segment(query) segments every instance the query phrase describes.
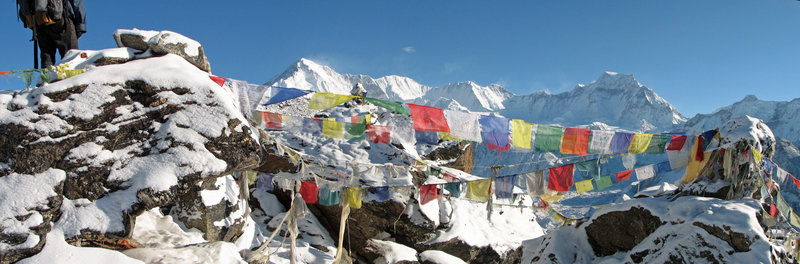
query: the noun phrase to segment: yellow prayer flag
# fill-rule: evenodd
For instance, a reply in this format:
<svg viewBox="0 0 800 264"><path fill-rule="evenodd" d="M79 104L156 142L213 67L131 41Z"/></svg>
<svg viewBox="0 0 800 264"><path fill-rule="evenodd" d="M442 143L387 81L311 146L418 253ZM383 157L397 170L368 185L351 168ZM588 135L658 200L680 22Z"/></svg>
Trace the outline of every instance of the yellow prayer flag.
<svg viewBox="0 0 800 264"><path fill-rule="evenodd" d="M578 194L582 194L589 191L593 190L594 188L592 184L592 179L588 179L588 180L579 181L575 183L576 189Z"/></svg>
<svg viewBox="0 0 800 264"><path fill-rule="evenodd" d="M334 107L342 104L358 96L346 95L335 94L324 92L316 92L312 97L307 108L312 109L326 109Z"/></svg>
<svg viewBox="0 0 800 264"><path fill-rule="evenodd" d="M645 151L648 147L653 136L653 134L642 134L638 133L633 136L631 143L630 143L628 152L634 154L644 153Z"/></svg>
<svg viewBox="0 0 800 264"><path fill-rule="evenodd" d="M456 141L460 141L461 139L454 137L451 133L447 132L438 132L440 139L445 140Z"/></svg>
<svg viewBox="0 0 800 264"><path fill-rule="evenodd" d="M703 161L697 161L696 158L697 148L703 146L698 146L700 142L699 140L694 140L694 144L693 144L689 159L689 162L686 168L685 173L681 181L684 183L689 183L694 181L698 176L698 175L709 159L711 154L711 151L704 153L704 157Z"/></svg>
<svg viewBox="0 0 800 264"><path fill-rule="evenodd" d="M341 138L343 137L344 129L344 123L336 121L335 119L329 118L331 119L327 119L323 120L323 127L322 134L327 137L332 138Z"/></svg>
<svg viewBox="0 0 800 264"><path fill-rule="evenodd" d="M763 158L763 154L758 151L754 148L751 147L751 148L755 162L758 163L760 163Z"/></svg>
<svg viewBox="0 0 800 264"><path fill-rule="evenodd" d="M796 227L800 228L800 218L796 213L792 211L790 214L790 224L795 226Z"/></svg>
<svg viewBox="0 0 800 264"><path fill-rule="evenodd" d="M485 180L469 181L468 184L468 188L466 194L466 198L476 201L480 202L484 202L488 201L490 197L491 179L483 179Z"/></svg>
<svg viewBox="0 0 800 264"><path fill-rule="evenodd" d="M556 202L562 199L564 195L557 192L548 192L548 193L538 196L543 200L549 204L555 203Z"/></svg>
<svg viewBox="0 0 800 264"><path fill-rule="evenodd" d="M362 194L361 187L349 187L346 189L345 196L345 203L349 205L351 208L356 209L360 209L362 205Z"/></svg>
<svg viewBox="0 0 800 264"><path fill-rule="evenodd" d="M522 120L516 119L512 119L512 146L519 148L531 149L532 134L532 130L533 124L527 123Z"/></svg>

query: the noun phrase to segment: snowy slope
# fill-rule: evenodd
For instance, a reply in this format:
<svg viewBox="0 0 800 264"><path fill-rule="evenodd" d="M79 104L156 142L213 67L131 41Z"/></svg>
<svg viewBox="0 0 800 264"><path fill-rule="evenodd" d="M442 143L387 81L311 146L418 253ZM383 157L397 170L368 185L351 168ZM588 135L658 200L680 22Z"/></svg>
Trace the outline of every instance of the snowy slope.
<svg viewBox="0 0 800 264"><path fill-rule="evenodd" d="M747 115L764 120L777 136L792 141L795 145L800 143L800 110L800 98L789 101L766 101L760 100L753 95L748 95L744 99L729 106L722 107L710 114L699 114L686 122L684 129L688 131L699 131L717 127L724 123L731 118Z"/></svg>
<svg viewBox="0 0 800 264"><path fill-rule="evenodd" d="M527 120L540 123L554 123L566 126L573 126L600 122L634 131L662 131L675 125L683 123L686 119L669 103L658 95L651 89L641 84L631 75L606 72L595 81L587 85L580 84L572 91L556 94L541 92L511 98L504 103L507 108L500 112L507 117Z"/></svg>
<svg viewBox="0 0 800 264"><path fill-rule="evenodd" d="M497 111L505 108L503 102L515 95L501 86L496 84L492 84L484 87L470 81L462 82L450 84L430 90L424 97L424 102L435 102L429 105L449 110L451 106L449 100L455 101L460 105L471 111ZM453 110L460 110L458 109L450 109Z"/></svg>

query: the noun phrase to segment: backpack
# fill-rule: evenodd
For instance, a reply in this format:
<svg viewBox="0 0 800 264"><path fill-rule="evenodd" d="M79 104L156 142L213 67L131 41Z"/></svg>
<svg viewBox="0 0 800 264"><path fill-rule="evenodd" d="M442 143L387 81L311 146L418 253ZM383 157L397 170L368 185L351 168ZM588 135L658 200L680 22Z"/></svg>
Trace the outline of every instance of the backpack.
<svg viewBox="0 0 800 264"><path fill-rule="evenodd" d="M64 18L64 4L63 0L17 0L17 4L19 9L19 17L22 18L25 27L30 28L34 25L34 20L37 25L51 25Z"/></svg>

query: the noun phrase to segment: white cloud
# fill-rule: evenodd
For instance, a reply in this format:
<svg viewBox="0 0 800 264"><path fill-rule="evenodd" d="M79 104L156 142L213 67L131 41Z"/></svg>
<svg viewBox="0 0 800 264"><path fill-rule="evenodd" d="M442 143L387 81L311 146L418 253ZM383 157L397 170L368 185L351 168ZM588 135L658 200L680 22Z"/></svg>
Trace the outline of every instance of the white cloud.
<svg viewBox="0 0 800 264"><path fill-rule="evenodd" d="M410 54L415 52L416 51L414 47L412 46L407 46L402 48L403 51Z"/></svg>

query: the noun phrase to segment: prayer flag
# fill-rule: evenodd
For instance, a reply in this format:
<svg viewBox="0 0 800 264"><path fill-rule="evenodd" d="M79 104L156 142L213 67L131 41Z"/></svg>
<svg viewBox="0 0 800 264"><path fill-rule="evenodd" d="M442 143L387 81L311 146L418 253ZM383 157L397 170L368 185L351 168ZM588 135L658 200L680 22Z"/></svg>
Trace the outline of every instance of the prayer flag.
<svg viewBox="0 0 800 264"><path fill-rule="evenodd" d="M562 166L558 167L549 169L548 185L548 189L560 192L568 192L573 183L574 164L569 164Z"/></svg>
<svg viewBox="0 0 800 264"><path fill-rule="evenodd" d="M428 184L430 185L421 185L420 188L420 204L425 204L431 201L436 199L438 196L438 190L437 185L433 184Z"/></svg>
<svg viewBox="0 0 800 264"><path fill-rule="evenodd" d="M695 180L700 172L707 162L707 160L698 156L703 155L702 148L703 137L697 136L695 141L692 145L691 153L688 164L683 177L682 180L683 183L689 183Z"/></svg>
<svg viewBox="0 0 800 264"><path fill-rule="evenodd" d="M450 130L446 120L442 109L426 106L408 103L415 130L437 132L450 132Z"/></svg>
<svg viewBox="0 0 800 264"><path fill-rule="evenodd" d="M438 144L439 140L439 136L437 132L424 131L420 130L415 130L414 132L417 144L421 144L434 145Z"/></svg>
<svg viewBox="0 0 800 264"><path fill-rule="evenodd" d="M647 179L653 178L655 175L654 166L652 165L647 165L647 166L636 168L636 174L639 181L643 181Z"/></svg>
<svg viewBox="0 0 800 264"><path fill-rule="evenodd" d="M776 204L779 212L786 217L788 217L791 210L791 208L780 193L778 193L776 197Z"/></svg>
<svg viewBox="0 0 800 264"><path fill-rule="evenodd" d="M480 126L480 115L465 112L448 110L442 110L450 130L450 134L455 137L461 139L474 142L482 142Z"/></svg>
<svg viewBox="0 0 800 264"><path fill-rule="evenodd" d="M367 136L368 140L372 142L379 143L389 144L391 141L391 127L387 126L373 125L367 125Z"/></svg>
<svg viewBox="0 0 800 264"><path fill-rule="evenodd" d="M787 177L789 175L788 172L783 169L779 167L778 166L776 173L776 178L778 179L778 183L782 183L780 184L786 183Z"/></svg>
<svg viewBox="0 0 800 264"><path fill-rule="evenodd" d="M271 129L278 130L282 128L282 115L280 114L268 112L262 112L262 119L265 124L266 128Z"/></svg>
<svg viewBox="0 0 800 264"><path fill-rule="evenodd" d="M389 189L389 186L382 186L378 187L370 187L369 190L373 193L375 194L375 201L380 202L386 201L390 199L391 197Z"/></svg>
<svg viewBox="0 0 800 264"><path fill-rule="evenodd" d="M796 213L792 211L790 215L790 224L796 227L800 228L800 218Z"/></svg>
<svg viewBox="0 0 800 264"><path fill-rule="evenodd" d="M595 177L599 176L599 171L598 160L587 160L589 161L585 161L576 163L576 165L575 169L579 171L582 171L590 173L593 176L591 177Z"/></svg>
<svg viewBox="0 0 800 264"><path fill-rule="evenodd" d="M324 92L316 92L314 94L309 102L308 107L310 109L328 109L342 104L358 96L347 95L335 94Z"/></svg>
<svg viewBox="0 0 800 264"><path fill-rule="evenodd" d="M705 141L704 137L700 136L696 137L697 144L694 144L699 146L695 147L697 148L693 147L694 160L699 161L704 161L705 157L703 150L704 150Z"/></svg>
<svg viewBox="0 0 800 264"><path fill-rule="evenodd" d="M666 145L670 139L670 135L653 135L647 148L644 153L664 153Z"/></svg>
<svg viewBox="0 0 800 264"><path fill-rule="evenodd" d="M456 197L460 197L461 195L461 190L462 186L461 182L453 182L445 184L445 190L447 190L450 194L451 196Z"/></svg>
<svg viewBox="0 0 800 264"><path fill-rule="evenodd" d="M344 123L336 121L332 119L327 119L323 120L323 125L322 134L327 137L332 138L341 138L343 137L344 127Z"/></svg>
<svg viewBox="0 0 800 264"><path fill-rule="evenodd" d="M490 198L490 191L492 183L491 179L485 179L483 180L469 181L466 196L466 198L473 200L473 201L484 202L488 201Z"/></svg>
<svg viewBox="0 0 800 264"><path fill-rule="evenodd" d="M303 198L304 201L309 204L313 204L316 203L317 199L318 189L316 182L312 181L303 181L302 180L301 185L299 192Z"/></svg>
<svg viewBox="0 0 800 264"><path fill-rule="evenodd" d="M351 119L351 123L370 124L372 115L370 114L364 114L366 115L352 116Z"/></svg>
<svg viewBox="0 0 800 264"><path fill-rule="evenodd" d="M352 140L361 140L365 139L365 135L366 125L365 123L343 123L344 125L344 129L347 133L347 139Z"/></svg>
<svg viewBox="0 0 800 264"><path fill-rule="evenodd" d="M530 196L537 196L545 194L546 190L546 186L545 182L544 171L538 171L534 172L526 173L525 175L527 182L527 191Z"/></svg>
<svg viewBox="0 0 800 264"><path fill-rule="evenodd" d="M627 152L629 148L629 146L634 134L621 132L616 132L618 133L615 133L612 139L612 154L618 154Z"/></svg>
<svg viewBox="0 0 800 264"><path fill-rule="evenodd" d="M346 190L345 197L345 201L351 208L356 209L360 209L362 205L362 196L363 196L362 192L361 187L348 187Z"/></svg>
<svg viewBox="0 0 800 264"><path fill-rule="evenodd" d="M629 146L628 152L634 154L644 153L644 152L647 148L648 147L653 135L651 134L644 134L636 133L638 134L634 134Z"/></svg>
<svg viewBox="0 0 800 264"><path fill-rule="evenodd" d="M221 77L212 75L209 75L209 78L215 83L222 87L224 85L226 78ZM44 75L43 73L42 75Z"/></svg>
<svg viewBox="0 0 800 264"><path fill-rule="evenodd" d="M312 134L318 134L322 132L323 122L323 120L308 118L304 118L303 121L303 132L309 133Z"/></svg>
<svg viewBox="0 0 800 264"><path fill-rule="evenodd" d="M326 186L319 189L319 199L318 203L321 205L330 206L340 204L339 191L332 191L330 187Z"/></svg>
<svg viewBox="0 0 800 264"><path fill-rule="evenodd" d="M791 175L789 175L791 178L793 182L796 186L799 190L800 188L800 181L798 179Z"/></svg>
<svg viewBox="0 0 800 264"><path fill-rule="evenodd" d="M576 190L578 194L582 194L589 191L593 190L594 188L592 184L592 179L590 179L581 181L575 183Z"/></svg>
<svg viewBox="0 0 800 264"><path fill-rule="evenodd" d="M596 183L597 187L598 190L602 190L612 185L612 180L610 176L603 176L599 178L598 178L595 183Z"/></svg>
<svg viewBox="0 0 800 264"><path fill-rule="evenodd" d="M627 170L625 171L624 171L616 173L617 183L621 182L621 180L629 180L633 172L633 170Z"/></svg>
<svg viewBox="0 0 800 264"><path fill-rule="evenodd" d="M561 147L561 153L568 154L587 155L588 146L589 142L589 138L591 134L591 130L587 129L567 127L564 131Z"/></svg>
<svg viewBox="0 0 800 264"><path fill-rule="evenodd" d="M558 152L561 144L562 134L562 127L553 126L545 125L538 125L536 131L534 142L535 151L542 152Z"/></svg>
<svg viewBox="0 0 800 264"><path fill-rule="evenodd" d="M772 218L775 218L777 214L778 211L776 206L774 205L776 204L770 204L769 213Z"/></svg>
<svg viewBox="0 0 800 264"><path fill-rule="evenodd" d="M716 129L712 129L714 130L710 130L703 133L700 135L702 136L704 141L703 142L702 149L703 153L707 147L710 143L713 138L718 132Z"/></svg>
<svg viewBox="0 0 800 264"><path fill-rule="evenodd" d="M754 161L758 164L760 164L763 157L763 154L757 150L753 147L751 147L752 153L753 151L753 155Z"/></svg>
<svg viewBox="0 0 800 264"><path fill-rule="evenodd" d="M667 153L671 169L676 170L685 167L689 162L690 157L692 152L693 138L685 136L679 136L677 139L673 134L673 138L668 148ZM678 140L678 143L675 141ZM680 148L677 147L680 145Z"/></svg>
<svg viewBox="0 0 800 264"><path fill-rule="evenodd" d="M509 149L509 120L503 117L489 116L482 116L479 121L481 125L483 136L488 148L497 150L504 151Z"/></svg>
<svg viewBox="0 0 800 264"><path fill-rule="evenodd" d="M608 154L612 153L611 142L612 144L612 139L614 135L614 131L592 130L591 143L590 141L588 152L592 154Z"/></svg>
<svg viewBox="0 0 800 264"><path fill-rule="evenodd" d="M273 178L272 174L267 174L259 171L256 183L256 188L260 190L265 192L267 191L271 191L274 189Z"/></svg>
<svg viewBox="0 0 800 264"><path fill-rule="evenodd" d="M364 100L374 105L385 108L399 114L402 114L408 116L410 115L408 111L403 107L402 103L399 102L382 100L374 98L365 97Z"/></svg>
<svg viewBox="0 0 800 264"><path fill-rule="evenodd" d="M621 158L622 163L624 168L629 169L633 169L636 163L636 155L634 154L623 154Z"/></svg>
<svg viewBox="0 0 800 264"><path fill-rule="evenodd" d="M514 183L516 180L516 176L507 176L503 177L497 177L495 180L495 194L497 198L512 198L513 192Z"/></svg>
<svg viewBox="0 0 800 264"><path fill-rule="evenodd" d="M513 146L517 148L530 149L532 144L532 134L533 124L527 123L522 120L516 119L512 119L512 142Z"/></svg>
<svg viewBox="0 0 800 264"><path fill-rule="evenodd" d="M667 150L679 150L683 149L684 145L685 144L688 137L685 135L671 135L671 139L667 148Z"/></svg>
<svg viewBox="0 0 800 264"><path fill-rule="evenodd" d="M313 91L308 90L302 90L294 88L276 87L270 87L268 91L270 96L267 102L262 105L269 105L282 102L302 96L303 96Z"/></svg>

